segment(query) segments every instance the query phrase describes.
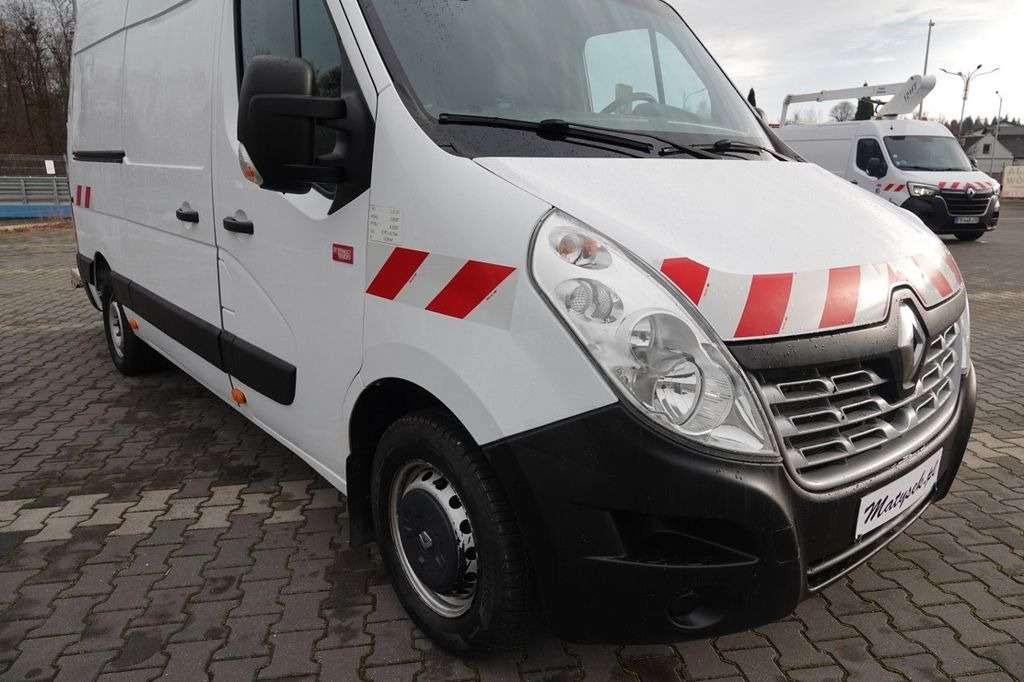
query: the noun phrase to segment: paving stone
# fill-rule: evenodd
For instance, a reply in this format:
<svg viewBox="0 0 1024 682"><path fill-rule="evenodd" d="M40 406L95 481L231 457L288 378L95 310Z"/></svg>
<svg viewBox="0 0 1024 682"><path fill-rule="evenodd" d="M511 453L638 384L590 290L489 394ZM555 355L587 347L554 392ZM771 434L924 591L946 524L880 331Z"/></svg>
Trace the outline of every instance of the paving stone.
<svg viewBox="0 0 1024 682"><path fill-rule="evenodd" d="M777 653L771 648L764 647L752 649L744 649L722 652L723 658L736 664L747 678L767 681L778 680L786 680L786 675L778 666L776 661Z"/></svg>
<svg viewBox="0 0 1024 682"><path fill-rule="evenodd" d="M116 651L105 651L103 652L69 655L61 656L57 661L58 673L54 682L81 682L85 680L95 680L106 664L118 655Z"/></svg>
<svg viewBox="0 0 1024 682"><path fill-rule="evenodd" d="M276 633L324 628L326 624L319 614L321 605L329 595L326 591L317 593L310 593L282 595L278 599L284 606L284 610L280 619L272 628L272 632Z"/></svg>
<svg viewBox="0 0 1024 682"><path fill-rule="evenodd" d="M114 650L119 651L124 645L123 634L130 622L142 615L142 610L135 610L103 612L94 613L89 616L84 633L66 650L64 654L90 653Z"/></svg>
<svg viewBox="0 0 1024 682"><path fill-rule="evenodd" d="M195 642L211 640L224 640L228 637L227 614L236 605L231 601L214 601L192 603L187 607L188 617L185 627L175 633L171 638L171 642Z"/></svg>
<svg viewBox="0 0 1024 682"><path fill-rule="evenodd" d="M778 665L784 668L795 668L818 667L835 663L829 656L818 651L805 637L801 623L797 621L783 621L758 628L758 632L765 636L778 652Z"/></svg>
<svg viewBox="0 0 1024 682"><path fill-rule="evenodd" d="M413 626L410 620L370 623L366 625L367 632L374 638L373 653L366 661L366 665L370 666L393 665L399 663L418 661L422 660L422 653L412 646Z"/></svg>
<svg viewBox="0 0 1024 682"><path fill-rule="evenodd" d="M277 580L249 581L240 583L243 594L241 602L230 614L235 617L256 615L279 614L283 611L283 605L277 600L282 588L288 583L287 579L279 579Z"/></svg>
<svg viewBox="0 0 1024 682"><path fill-rule="evenodd" d="M13 680L45 679L54 676L57 671L52 667L64 648L74 641L75 636L56 636L58 637L34 638L25 639L17 646L19 654L7 671L3 673L4 679Z"/></svg>
<svg viewBox="0 0 1024 682"><path fill-rule="evenodd" d="M214 660L236 658L269 656L271 652L269 645L269 629L276 620L278 616L251 616L240 618L230 618L226 619L227 637L222 647L214 653Z"/></svg>
<svg viewBox="0 0 1024 682"><path fill-rule="evenodd" d="M98 494L84 495L73 495L67 498L67 504L59 511L53 514L54 517L60 517L64 516L75 517L88 517L92 515L95 505L101 500L108 496L107 492Z"/></svg>
<svg viewBox="0 0 1024 682"><path fill-rule="evenodd" d="M832 655L840 666L847 671L848 675L847 679L852 681L875 682L900 681L901 677L883 668L868 652L867 645L862 639L848 639L824 641L819 644L820 648Z"/></svg>
<svg viewBox="0 0 1024 682"><path fill-rule="evenodd" d="M279 677L306 675L318 675L320 665L313 660L313 645L320 635L319 631L306 631L272 634L269 639L273 651L270 665L262 669L259 674L260 679L271 679Z"/></svg>
<svg viewBox="0 0 1024 682"><path fill-rule="evenodd" d="M898 630L908 630L918 628L934 627L941 625L941 621L929 615L910 602L909 596L902 588L864 594L871 599L883 609L890 617L894 628Z"/></svg>
<svg viewBox="0 0 1024 682"><path fill-rule="evenodd" d="M215 661L208 666L212 682L235 682L243 680L252 680L256 678L257 671L269 663L269 658L246 658L233 660ZM356 680L358 676L354 676L347 679Z"/></svg>
<svg viewBox="0 0 1024 682"><path fill-rule="evenodd" d="M674 645L684 663L686 676L696 680L722 677L737 674L738 670L734 665L725 661L709 640L697 640Z"/></svg>
<svg viewBox="0 0 1024 682"><path fill-rule="evenodd" d="M959 675L989 671L995 666L989 661L975 655L956 641L954 632L947 627L907 632L907 637L912 638L922 643L929 652L939 658L943 671L950 675Z"/></svg>
<svg viewBox="0 0 1024 682"><path fill-rule="evenodd" d="M844 622L854 626L869 642L871 653L877 657L903 656L917 653L921 651L921 647L913 642L908 640L890 626L889 619L885 613L876 612L865 614L853 614L843 617Z"/></svg>
<svg viewBox="0 0 1024 682"><path fill-rule="evenodd" d="M185 643L173 643L165 645L165 650L169 657L163 672L162 677L169 680L202 680L208 678L207 665L213 652L222 644L220 640L213 639L204 641L192 641Z"/></svg>
<svg viewBox="0 0 1024 682"><path fill-rule="evenodd" d="M183 623L187 620L186 605L192 595L198 592L199 588L195 586L171 589L153 589L148 593L149 603L142 615L132 621L131 626L140 627L150 625L161 625L169 623Z"/></svg>
<svg viewBox="0 0 1024 682"><path fill-rule="evenodd" d="M362 646L372 644L372 638L364 629L366 620L371 610L371 606L352 606L349 607L328 608L324 610L327 626L325 635L317 644L317 648L322 650Z"/></svg>
<svg viewBox="0 0 1024 682"><path fill-rule="evenodd" d="M105 601L96 606L94 611L120 611L134 609L145 609L148 604L148 592L161 577L157 574L118 577L113 580L114 590Z"/></svg>
<svg viewBox="0 0 1024 682"><path fill-rule="evenodd" d="M958 639L968 647L976 647L997 644L1008 640L1008 635L1004 632L999 632L975 617L970 608L967 604L950 604L925 607L927 612L941 619L956 631ZM1008 621L991 621L997 628L1004 629L1012 622L1016 622L1022 625L1016 638L1020 641L1024 634L1024 619L1012 619Z"/></svg>
<svg viewBox="0 0 1024 682"><path fill-rule="evenodd" d="M37 638L76 634L83 632L86 626L84 620L94 605L100 601L103 597L95 596L57 599L50 603L55 608L43 625L29 633L30 637Z"/></svg>

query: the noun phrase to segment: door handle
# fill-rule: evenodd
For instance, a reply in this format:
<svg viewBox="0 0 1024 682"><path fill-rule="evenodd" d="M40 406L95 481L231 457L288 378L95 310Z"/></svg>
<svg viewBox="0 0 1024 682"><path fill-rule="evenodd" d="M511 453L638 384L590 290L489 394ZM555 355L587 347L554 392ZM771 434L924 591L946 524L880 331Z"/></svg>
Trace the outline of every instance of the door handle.
<svg viewBox="0 0 1024 682"><path fill-rule="evenodd" d="M176 218L180 221L195 224L199 224L199 215L198 211L182 207L176 210Z"/></svg>
<svg viewBox="0 0 1024 682"><path fill-rule="evenodd" d="M223 225L226 231L241 234L246 234L250 235L254 234L254 226L251 221L241 220L232 217L228 217L223 219Z"/></svg>

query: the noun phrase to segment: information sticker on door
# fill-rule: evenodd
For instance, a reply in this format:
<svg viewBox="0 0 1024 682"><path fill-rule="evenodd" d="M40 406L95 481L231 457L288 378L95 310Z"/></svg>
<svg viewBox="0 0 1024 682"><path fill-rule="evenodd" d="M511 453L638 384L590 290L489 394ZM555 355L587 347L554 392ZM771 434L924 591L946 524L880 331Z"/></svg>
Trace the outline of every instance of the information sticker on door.
<svg viewBox="0 0 1024 682"><path fill-rule="evenodd" d="M371 204L370 208L368 237L371 242L393 245L401 244L402 220L402 209L393 208Z"/></svg>

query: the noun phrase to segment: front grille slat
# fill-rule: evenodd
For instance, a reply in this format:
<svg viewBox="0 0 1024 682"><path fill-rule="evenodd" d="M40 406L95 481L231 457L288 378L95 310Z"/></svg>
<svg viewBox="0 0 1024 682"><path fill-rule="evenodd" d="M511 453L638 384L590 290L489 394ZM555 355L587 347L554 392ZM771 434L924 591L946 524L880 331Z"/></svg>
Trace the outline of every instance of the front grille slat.
<svg viewBox="0 0 1024 682"><path fill-rule="evenodd" d="M961 341L957 324L930 340L925 350L924 364L914 391L909 396L897 397L895 383L875 358L832 368L800 368L761 372L756 377L784 443L784 453L801 483L813 490L827 490L865 478L916 451L947 422L955 407L960 385L959 376Z"/></svg>
<svg viewBox="0 0 1024 682"><path fill-rule="evenodd" d="M982 216L987 212L992 193L978 193L971 197L964 191L955 191L945 190L938 193L945 203L951 216Z"/></svg>

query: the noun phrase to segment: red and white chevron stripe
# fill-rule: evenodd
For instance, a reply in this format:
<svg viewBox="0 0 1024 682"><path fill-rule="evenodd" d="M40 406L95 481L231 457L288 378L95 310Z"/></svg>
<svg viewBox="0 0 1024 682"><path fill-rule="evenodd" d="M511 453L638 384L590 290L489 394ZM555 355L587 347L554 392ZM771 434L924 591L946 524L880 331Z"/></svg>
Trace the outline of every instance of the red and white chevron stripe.
<svg viewBox="0 0 1024 682"><path fill-rule="evenodd" d="M74 200L74 205L86 208L91 208L92 200L92 187L90 186L76 185L76 190Z"/></svg>
<svg viewBox="0 0 1024 682"><path fill-rule="evenodd" d="M827 270L768 274L740 274L714 270L698 262L685 258L666 259L661 266L662 272L694 303L709 322L726 340L750 339L807 334L880 322L886 318L893 288L902 285L910 285L925 306L930 307L954 295L964 286L961 273L945 247L892 263L832 268Z"/></svg>
<svg viewBox="0 0 1024 682"><path fill-rule="evenodd" d="M995 189L997 186L995 182L987 181L959 182L947 182L939 182L937 186L941 189L960 190L974 189L976 190Z"/></svg>
<svg viewBox="0 0 1024 682"><path fill-rule="evenodd" d="M419 308L433 313L502 328L510 327L517 277L516 268L473 260L455 258L402 247L394 247L371 243L369 247L367 270L368 275L367 294L376 297Z"/></svg>

